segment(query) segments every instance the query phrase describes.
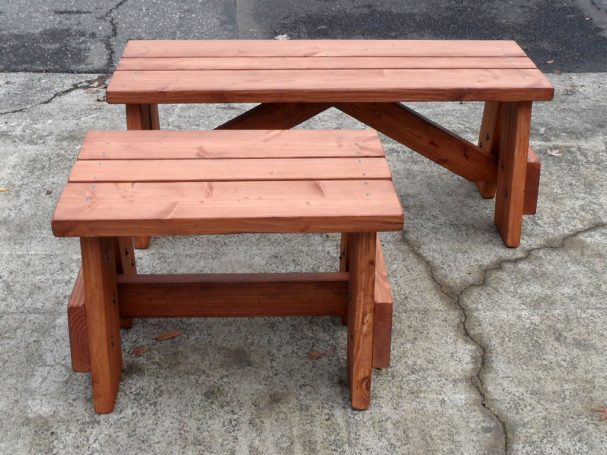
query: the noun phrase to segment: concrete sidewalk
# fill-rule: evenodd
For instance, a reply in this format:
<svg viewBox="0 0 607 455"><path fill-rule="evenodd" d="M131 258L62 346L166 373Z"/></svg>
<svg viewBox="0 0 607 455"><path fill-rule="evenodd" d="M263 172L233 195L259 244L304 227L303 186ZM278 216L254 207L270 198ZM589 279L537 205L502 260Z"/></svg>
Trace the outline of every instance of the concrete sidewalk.
<svg viewBox="0 0 607 455"><path fill-rule="evenodd" d="M392 454L607 453L607 425L593 409L607 405L607 82L605 74L566 74L550 76L556 87L556 100L535 107L532 143L543 164L538 215L526 219L521 248L505 249L492 223L493 202L481 200L472 185L384 137L384 142L406 215L405 233L381 235L396 300L392 367L374 375L372 407L367 413L349 410L345 362L345 329L337 319L142 320L123 335L124 377L115 411L106 417L93 414L89 376L70 372L65 305L79 266L79 247L76 239L55 239L49 230L52 212L87 129L124 129L123 107L104 104L98 75L0 73L0 188L0 238L0 453L79 453ZM333 270L337 265L338 236L239 236L154 239L150 249L137 254L141 272L274 271ZM241 112L247 106L179 106L161 106L163 129L209 129ZM480 121L481 104L435 104L413 106L433 119L474 141ZM307 122L306 128L340 128L361 126L334 110ZM169 330L181 330L181 337L157 343L153 337ZM140 357L131 354L136 345L150 349ZM310 359L309 351L326 353L320 359Z"/></svg>

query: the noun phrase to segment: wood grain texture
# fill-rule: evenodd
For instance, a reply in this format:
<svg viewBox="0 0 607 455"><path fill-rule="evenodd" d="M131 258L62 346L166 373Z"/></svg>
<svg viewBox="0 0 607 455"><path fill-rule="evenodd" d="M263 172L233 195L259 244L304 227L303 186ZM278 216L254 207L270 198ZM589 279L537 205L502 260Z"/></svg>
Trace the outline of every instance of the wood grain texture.
<svg viewBox="0 0 607 455"><path fill-rule="evenodd" d="M342 233L340 239L339 265L339 272L348 272L349 264L348 251L349 237L349 233ZM347 325L348 321L348 317L347 313L341 317L341 321L343 325Z"/></svg>
<svg viewBox="0 0 607 455"><path fill-rule="evenodd" d="M520 103L506 103L503 108L503 116L501 128L501 144L498 167L496 200L494 221L505 244L510 247L517 247L520 243L524 202L531 116L531 102L522 102Z"/></svg>
<svg viewBox="0 0 607 455"><path fill-rule="evenodd" d="M220 70L194 71L116 71L107 90L107 102L115 104L252 102L309 102L330 103L353 102L438 101L501 101L552 100L554 90L547 78L537 69L361 69L353 70Z"/></svg>
<svg viewBox="0 0 607 455"><path fill-rule="evenodd" d="M376 233L354 233L349 236L349 267L350 273L349 290L350 296L348 304L348 329L347 352L348 376L352 408L363 411L369 407L371 395L371 381L373 362L374 305L375 270L376 250Z"/></svg>
<svg viewBox="0 0 607 455"><path fill-rule="evenodd" d="M237 182L113 183L68 183L59 200L52 222L53 233L57 236L108 236L175 235L248 232L352 232L401 230L403 225L403 211L391 180L365 180L319 181L271 181Z"/></svg>
<svg viewBox="0 0 607 455"><path fill-rule="evenodd" d="M345 314L348 296L348 273L298 273L296 274L218 274L196 275L141 275L134 277L125 276L119 277L118 289L121 315L125 317L145 318L170 317L242 317L265 316L333 316Z"/></svg>
<svg viewBox="0 0 607 455"><path fill-rule="evenodd" d="M475 145L461 138L412 110L398 103L344 103L335 106L342 111L423 155L442 166L472 182L488 180L494 178L497 164L495 158L486 153Z"/></svg>
<svg viewBox="0 0 607 455"><path fill-rule="evenodd" d="M122 58L179 57L354 57L367 56L418 57L422 56L447 57L526 57L525 53L516 42L505 40L346 40L290 40L286 41L274 40L132 40L127 43Z"/></svg>
<svg viewBox="0 0 607 455"><path fill-rule="evenodd" d="M384 157L384 151L377 133L369 129L349 130L258 130L200 131L89 131L85 137L78 158L79 160L126 159L192 159L203 158L207 159L280 158L313 158Z"/></svg>
<svg viewBox="0 0 607 455"><path fill-rule="evenodd" d="M536 65L527 57L518 56L514 57L430 57L426 56L406 57L379 57L375 56L359 57L295 57L284 56L280 57L178 57L122 58L117 66L116 71L173 71L202 70L252 70L267 69L272 70L347 69L483 69L498 69L502 68L535 69Z"/></svg>
<svg viewBox="0 0 607 455"><path fill-rule="evenodd" d="M270 129L281 130L288 130L315 116L332 106L325 103L265 103L259 105L221 125L216 128L218 130L266 130Z"/></svg>
<svg viewBox="0 0 607 455"><path fill-rule="evenodd" d="M524 200L524 206L523 213L526 215L532 215L536 214L539 194L539 190L541 170L541 162L531 147L528 147L528 154L525 185Z"/></svg>
<svg viewBox="0 0 607 455"><path fill-rule="evenodd" d="M82 274L82 270L80 270L77 276L67 307L68 325L72 370L75 372L89 372L91 368L90 363L88 335L86 317L86 313L84 289L84 282Z"/></svg>
<svg viewBox="0 0 607 455"><path fill-rule="evenodd" d="M69 178L69 182L156 182L189 181L223 182L230 181L305 180L345 180L368 179L391 179L391 171L385 158L294 158L292 159L222 159L210 160L206 159L156 160L82 160L75 163Z"/></svg>
<svg viewBox="0 0 607 455"><path fill-rule="evenodd" d="M374 299L373 348L373 368L388 368L390 364L393 305L393 297L384 258L381 242L378 236L376 247Z"/></svg>
<svg viewBox="0 0 607 455"><path fill-rule="evenodd" d="M500 141L500 131L499 133L501 103L495 102L486 102L484 106L483 114L479 136L478 146L482 151L498 160ZM496 172L492 178L482 181L475 182L480 193L483 198L490 199L495 196L496 188Z"/></svg>
<svg viewBox="0 0 607 455"><path fill-rule="evenodd" d="M101 413L108 413L113 410L121 378L122 364L119 312L117 297L115 261L115 249L114 238L81 238L82 264L86 306L86 319L88 335L93 393L93 401L96 412Z"/></svg>
<svg viewBox="0 0 607 455"><path fill-rule="evenodd" d="M130 237L118 237L115 243L116 249L115 255L116 257L116 266L117 274L132 275L137 275L136 260L134 248L134 240ZM120 325L122 329L128 329L132 328L133 320L129 318L120 317Z"/></svg>

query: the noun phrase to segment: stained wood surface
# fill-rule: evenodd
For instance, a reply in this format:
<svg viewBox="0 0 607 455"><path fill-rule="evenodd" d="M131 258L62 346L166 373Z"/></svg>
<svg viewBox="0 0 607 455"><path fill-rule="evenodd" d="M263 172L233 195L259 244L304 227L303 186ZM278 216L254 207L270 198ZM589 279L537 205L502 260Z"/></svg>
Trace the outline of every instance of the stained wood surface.
<svg viewBox="0 0 607 455"><path fill-rule="evenodd" d="M381 242L378 236L376 246L375 276L374 293L374 309L373 342L373 368L388 368L390 364L391 342L393 307L393 299L392 292L386 268Z"/></svg>
<svg viewBox="0 0 607 455"><path fill-rule="evenodd" d="M348 273L299 273L297 274L218 274L196 275L144 275L119 277L118 287L120 307L120 312L123 317L145 318L170 317L241 317L264 316L332 316L345 314L348 300Z"/></svg>
<svg viewBox="0 0 607 455"><path fill-rule="evenodd" d="M328 157L293 158L294 154L306 156L305 138L314 136L316 132L283 132L277 135L266 131L250 132L234 137L247 137L250 143L230 156L248 156L244 159L214 159L213 148L197 135L189 135L189 153L203 152L203 158L174 160L172 156L171 132L148 132L150 137L143 142L129 143L127 139L133 134L140 138L143 132L109 133L105 139L103 133L94 133L94 140L86 140L81 155L88 159L79 159L58 203L53 220L53 232L59 236L135 236L254 232L357 232L401 230L403 221L403 214L377 134L371 140L368 132L355 134L348 140L347 132L336 132L332 144L329 133L321 132L308 148L318 156L321 148ZM216 131L203 135L207 137L217 134L229 143L231 131ZM176 143L184 141L188 134L174 133ZM286 144L281 156L273 140ZM295 152L288 147L296 138L301 140ZM121 156L138 156L136 160L112 159ZM166 141L151 142L152 137L165 136ZM120 137L120 145L113 141L113 137ZM255 157L271 155L271 159ZM225 147L218 155L225 156Z"/></svg>
<svg viewBox="0 0 607 455"><path fill-rule="evenodd" d="M70 176L70 182L152 182L197 181L215 182L236 181L285 180L314 180L390 179L391 173L386 160L382 158L296 158L288 160L280 159L224 159L210 160L206 159L158 160L85 160L76 162Z"/></svg>
<svg viewBox="0 0 607 455"><path fill-rule="evenodd" d="M389 40L247 41L132 41L128 43L107 91L108 102L126 104L220 102L304 102L311 103L482 100L511 101L552 99L553 87L514 41Z"/></svg>
<svg viewBox="0 0 607 455"><path fill-rule="evenodd" d="M374 307L375 272L376 250L376 233L356 233L349 235L349 272L350 276L349 287L350 296L348 307L348 329L347 352L348 377L351 396L351 402L353 409L364 410L369 407L371 394L371 379L373 363Z"/></svg>
<svg viewBox="0 0 607 455"><path fill-rule="evenodd" d="M263 103L253 108L215 128L218 130L266 130L270 129L278 130L283 129L287 130L292 128L315 116L331 107L331 104L321 103Z"/></svg>
<svg viewBox="0 0 607 455"><path fill-rule="evenodd" d="M521 103L505 103L503 107L503 118L501 128L501 143L498 168L495 212L494 221L505 244L510 247L516 247L520 244L526 180L527 161L531 115L531 103L526 101Z"/></svg>
<svg viewBox="0 0 607 455"><path fill-rule="evenodd" d="M137 103L202 103L235 102L386 102L397 101L483 101L550 100L553 96L553 87L539 69L396 69L280 70L141 71L116 71L107 90L108 103L132 104Z"/></svg>
<svg viewBox="0 0 607 455"><path fill-rule="evenodd" d="M113 410L120 382L122 369L122 362L119 311L117 297L116 278L115 249L114 238L81 238L82 265L86 306L86 323L90 356L91 376L93 388L93 401L96 412L101 413L108 413Z"/></svg>
<svg viewBox="0 0 607 455"><path fill-rule="evenodd" d="M482 41L472 40L292 40L288 41L270 40L132 40L127 43L122 58L179 57L345 57L367 56L418 57L422 56L445 57L464 56L475 57L526 57L525 53L516 42L505 40L486 40Z"/></svg>
<svg viewBox="0 0 607 455"><path fill-rule="evenodd" d="M122 57L117 67L117 71L162 71L203 70L232 70L281 69L305 70L314 69L452 69L460 69L464 68L477 69L485 68L490 69L535 69L536 65L527 57L459 57L430 57L426 56L408 57L305 57L286 57L235 57L231 58L219 57L182 57L178 58L166 57L131 58Z"/></svg>
<svg viewBox="0 0 607 455"><path fill-rule="evenodd" d="M529 147L528 151L526 173L526 177L524 199L524 214L529 215L533 215L536 213L539 194L539 189L541 170L541 162L531 147Z"/></svg>
<svg viewBox="0 0 607 455"><path fill-rule="evenodd" d="M254 131L245 130L223 131L90 131L85 137L78 158L79 160L128 159L200 159L289 158L312 158L384 157L384 151L376 132L368 129L356 130L296 130L288 131L276 130Z"/></svg>
<svg viewBox="0 0 607 455"><path fill-rule="evenodd" d="M88 334L86 319L86 311L84 289L84 284L82 271L79 271L68 304L67 312L68 316L68 327L72 369L76 372L86 372L90 371L90 364Z"/></svg>
<svg viewBox="0 0 607 455"><path fill-rule="evenodd" d="M472 182L482 181L495 178L496 166L496 159L476 146L442 127L400 103L343 103L335 106L340 110L414 150L453 172Z"/></svg>

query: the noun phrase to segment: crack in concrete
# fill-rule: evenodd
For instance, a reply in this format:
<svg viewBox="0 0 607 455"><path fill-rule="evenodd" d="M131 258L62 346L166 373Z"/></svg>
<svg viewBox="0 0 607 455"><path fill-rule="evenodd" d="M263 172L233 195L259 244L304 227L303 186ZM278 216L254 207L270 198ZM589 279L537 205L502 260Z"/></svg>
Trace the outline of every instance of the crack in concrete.
<svg viewBox="0 0 607 455"><path fill-rule="evenodd" d="M108 55L107 64L106 62L105 70L108 74L112 72L112 70L115 65L115 53L114 49L112 45L112 40L116 38L118 33L118 26L113 15L116 11L124 5L128 0L121 0L106 12L106 13L99 17L99 19L108 21L111 28L111 32L104 41L104 46Z"/></svg>
<svg viewBox="0 0 607 455"><path fill-rule="evenodd" d="M77 90L83 90L91 88L100 88L104 87L109 76L105 75L101 75L93 79L76 82L66 89L57 92L48 98L35 104L12 110L0 112L0 115L5 115L18 113L43 105L48 104L58 98Z"/></svg>
<svg viewBox="0 0 607 455"><path fill-rule="evenodd" d="M480 352L478 367L470 379L472 385L477 391L481 399L481 405L500 426L503 440L504 454L509 454L510 446L508 428L506 422L497 411L488 404L487 395L488 388L482 379L488 356L487 346L477 337L473 336L468 327L468 310L462 302L463 295L473 288L485 286L490 272L500 270L505 264L515 264L526 260L535 252L548 249L559 249L564 247L569 240L583 234L607 227L607 223L599 223L568 234L557 240L526 250L522 256L502 260L492 264L481 271L481 282L473 283L455 292L450 292L436 275L432 264L405 236L404 241L410 248L413 254L423 262L431 279L445 296L457 306L461 314L460 324L464 337L471 341Z"/></svg>

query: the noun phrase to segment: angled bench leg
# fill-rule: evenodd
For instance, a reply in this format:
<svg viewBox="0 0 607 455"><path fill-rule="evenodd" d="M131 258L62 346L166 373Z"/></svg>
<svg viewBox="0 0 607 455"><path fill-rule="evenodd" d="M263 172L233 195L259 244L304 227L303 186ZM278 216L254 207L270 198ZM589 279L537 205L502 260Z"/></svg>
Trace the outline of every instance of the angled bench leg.
<svg viewBox="0 0 607 455"><path fill-rule="evenodd" d="M348 329L347 352L348 376L352 408L360 410L368 409L370 403L371 382L373 355L375 262L376 258L376 233L350 233L349 240L349 275Z"/></svg>
<svg viewBox="0 0 607 455"><path fill-rule="evenodd" d="M340 242L339 265L339 272L348 272L349 267L348 260L349 262L348 255L348 247L349 233L342 233ZM348 321L348 314L342 316L341 320L343 325L347 325Z"/></svg>
<svg viewBox="0 0 607 455"><path fill-rule="evenodd" d="M156 130L160 129L158 106L157 104L139 104L137 105L126 105L126 114L127 130ZM142 236L135 238L135 245L137 249L147 249L149 246L151 238L149 237Z"/></svg>
<svg viewBox="0 0 607 455"><path fill-rule="evenodd" d="M532 102L514 102L503 104L502 117L500 128L501 143L498 164L496 200L494 221L505 244L510 247L517 247L520 243L524 204L531 115Z"/></svg>
<svg viewBox="0 0 607 455"><path fill-rule="evenodd" d="M108 413L113 410L119 387L121 377L122 361L119 310L117 291L115 259L115 249L114 238L81 238L82 264L86 305L86 313L93 394L93 401L96 412L101 413Z"/></svg>

